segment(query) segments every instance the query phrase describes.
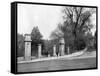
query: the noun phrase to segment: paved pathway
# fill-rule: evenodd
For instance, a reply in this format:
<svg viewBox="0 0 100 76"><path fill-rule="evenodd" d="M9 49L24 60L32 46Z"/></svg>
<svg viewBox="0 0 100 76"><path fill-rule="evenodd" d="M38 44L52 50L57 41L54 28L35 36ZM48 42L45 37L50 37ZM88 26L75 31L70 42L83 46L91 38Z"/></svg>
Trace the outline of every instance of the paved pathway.
<svg viewBox="0 0 100 76"><path fill-rule="evenodd" d="M47 71L58 70L62 70L77 69L92 68L96 68L96 58L83 58L85 59L80 59L68 60L62 59L50 60L46 61L34 62L28 63L18 64L18 72L28 72L43 71Z"/></svg>
<svg viewBox="0 0 100 76"><path fill-rule="evenodd" d="M40 61L44 61L57 59L65 59L69 60L74 59L80 59L87 58L96 57L96 52L91 52L93 53L86 53L81 55L77 55L77 56L74 54L67 55L56 57L49 57L36 59L28 61L21 61L17 63L27 63Z"/></svg>
<svg viewBox="0 0 100 76"><path fill-rule="evenodd" d="M89 54L85 54L81 56L73 57L71 57L67 55L68 56L56 57L46 58L38 59L30 61L24 61L18 62L18 72L30 72L41 71L45 71L60 70L64 70L67 69L65 70L74 69L91 68L96 68L96 53L91 53Z"/></svg>

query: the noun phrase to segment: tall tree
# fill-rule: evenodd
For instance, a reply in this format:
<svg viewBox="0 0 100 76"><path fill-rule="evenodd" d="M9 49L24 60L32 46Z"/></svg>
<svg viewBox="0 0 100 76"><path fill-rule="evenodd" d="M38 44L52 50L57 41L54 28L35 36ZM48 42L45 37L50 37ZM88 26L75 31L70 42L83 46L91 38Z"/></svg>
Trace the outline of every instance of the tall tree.
<svg viewBox="0 0 100 76"><path fill-rule="evenodd" d="M78 37L80 33L83 34L84 34L89 31L90 31L90 30L93 26L91 23L91 17L92 15L95 11L96 10L92 8L78 7L64 7L66 8L62 11L66 14L64 16L65 22L64 26L61 28L64 28L64 29L61 30L63 30L66 28L64 27L70 27L71 29L71 31L75 38L77 38L77 35ZM66 31L68 29L65 30Z"/></svg>
<svg viewBox="0 0 100 76"><path fill-rule="evenodd" d="M32 55L37 56L37 55L38 51L37 53L38 48L38 44L41 43L42 45L42 35L39 30L37 26L35 27L33 27L31 34L32 44L31 42L32 48Z"/></svg>
<svg viewBox="0 0 100 76"><path fill-rule="evenodd" d="M76 41L82 41L83 39L84 37L85 39L85 34L90 31L93 26L91 23L91 17L94 12L95 14L95 9L93 8L79 7L65 7L63 11L64 15L64 17L63 15L64 20L63 24L58 24L58 27L61 32L61 33L52 32L54 33L50 35L52 35L57 37L61 36L64 37L65 41L68 46L71 44L76 43Z"/></svg>
<svg viewBox="0 0 100 76"><path fill-rule="evenodd" d="M31 33L31 37L32 41L36 40L40 40L42 37L42 35L39 30L37 26L35 28L34 26Z"/></svg>

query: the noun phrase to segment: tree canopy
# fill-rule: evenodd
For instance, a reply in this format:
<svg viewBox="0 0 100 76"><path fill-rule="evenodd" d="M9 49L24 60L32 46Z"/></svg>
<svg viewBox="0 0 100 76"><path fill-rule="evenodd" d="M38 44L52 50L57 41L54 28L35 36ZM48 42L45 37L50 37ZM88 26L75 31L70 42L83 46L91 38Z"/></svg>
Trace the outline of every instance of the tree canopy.
<svg viewBox="0 0 100 76"><path fill-rule="evenodd" d="M17 53L18 57L24 56L24 51L25 47L24 42L24 36L21 34L17 34L17 39L18 37L17 42Z"/></svg>
<svg viewBox="0 0 100 76"><path fill-rule="evenodd" d="M36 40L40 40L42 37L42 35L39 30L37 26L35 28L34 26L31 33L31 37L32 41Z"/></svg>
<svg viewBox="0 0 100 76"><path fill-rule="evenodd" d="M93 13L94 15L95 11L95 8L91 8L81 7L68 7L68 6L64 8L62 12L63 12L64 16L63 14L63 21L64 19L63 24L59 23L57 29L56 30L52 32L51 37L55 38L59 38L58 39L62 37L64 38L67 45L67 46L72 45L70 46L74 45L72 44L77 45L75 44L76 42L79 43L82 43L86 40L84 40L87 35L86 34L90 32L93 27L93 25L91 21L91 17ZM78 42L77 41L77 40L80 41L82 42Z"/></svg>

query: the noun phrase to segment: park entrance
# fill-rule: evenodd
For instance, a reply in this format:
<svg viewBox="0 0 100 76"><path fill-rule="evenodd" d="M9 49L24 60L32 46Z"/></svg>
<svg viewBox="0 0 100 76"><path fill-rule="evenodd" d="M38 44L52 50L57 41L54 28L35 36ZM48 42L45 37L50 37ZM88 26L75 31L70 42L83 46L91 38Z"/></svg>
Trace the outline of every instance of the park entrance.
<svg viewBox="0 0 100 76"><path fill-rule="evenodd" d="M31 44L32 40L31 39L31 35L29 34L25 34L25 51L24 56L25 60L31 60ZM58 56L64 56L65 52L65 43L64 38L61 38L59 42L59 49ZM41 58L42 54L41 51L42 53L42 44L38 44L38 58ZM56 45L53 45L53 55L54 57L57 56L56 51ZM48 56L50 56L49 54Z"/></svg>

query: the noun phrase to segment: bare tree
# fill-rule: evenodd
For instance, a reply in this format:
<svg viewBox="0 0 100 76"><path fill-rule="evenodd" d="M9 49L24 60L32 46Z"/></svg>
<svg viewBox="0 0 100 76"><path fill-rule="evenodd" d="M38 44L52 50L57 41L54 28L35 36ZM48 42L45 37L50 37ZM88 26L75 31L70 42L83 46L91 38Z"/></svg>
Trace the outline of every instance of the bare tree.
<svg viewBox="0 0 100 76"><path fill-rule="evenodd" d="M69 29L65 29L69 27L71 28L71 32L72 32L75 38L77 38L77 35L79 35L79 33L85 33L89 31L90 31L90 30L93 26L91 23L91 17L94 12L95 14L95 9L93 8L79 7L65 7L65 9L63 11L65 14L63 17L65 21L64 20L64 25L60 28L63 28L61 29L66 31Z"/></svg>

